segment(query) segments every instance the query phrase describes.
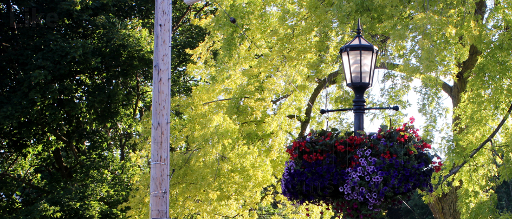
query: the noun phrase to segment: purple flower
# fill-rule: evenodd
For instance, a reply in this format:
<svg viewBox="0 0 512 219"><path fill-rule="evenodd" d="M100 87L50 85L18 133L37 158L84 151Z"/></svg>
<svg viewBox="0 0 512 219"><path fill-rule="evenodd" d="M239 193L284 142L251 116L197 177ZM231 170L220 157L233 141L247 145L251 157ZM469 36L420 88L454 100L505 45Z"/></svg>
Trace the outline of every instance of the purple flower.
<svg viewBox="0 0 512 219"><path fill-rule="evenodd" d="M385 158L380 156L381 152L375 152L366 144L362 144L358 149L350 154L348 160L343 153L342 155L332 153L321 161L308 162L304 161L300 157L287 162L282 178L282 192L289 200L301 203L308 202L315 204L327 199L349 206L357 204L359 208L350 207L352 218L358 218L362 215L371 215L374 210L380 211L389 207L397 199L395 195L409 195L417 189L424 191L433 190L430 181L434 169L430 166L431 160L427 153L420 151L412 156L404 156ZM391 136L396 135L395 131L389 134L383 133L385 139L382 139L380 146L384 145L389 146L394 145L399 150L405 150L404 148L412 145L397 144ZM310 143L307 144L317 144L319 139L314 137L302 138ZM346 211L346 207L338 209L334 205L332 210ZM347 162L358 162L358 164L346 167ZM355 153L360 157L356 160L352 158ZM374 134L371 139L377 139ZM338 186L338 190L331 191Z"/></svg>

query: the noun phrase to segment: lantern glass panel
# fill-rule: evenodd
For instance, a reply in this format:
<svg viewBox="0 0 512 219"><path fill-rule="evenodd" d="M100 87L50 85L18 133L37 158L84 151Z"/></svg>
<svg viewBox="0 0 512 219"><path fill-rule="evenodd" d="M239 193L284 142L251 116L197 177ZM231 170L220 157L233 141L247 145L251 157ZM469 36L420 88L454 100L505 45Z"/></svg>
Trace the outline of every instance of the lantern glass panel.
<svg viewBox="0 0 512 219"><path fill-rule="evenodd" d="M350 51L348 52L349 56L350 69L349 71L351 72L352 82L355 83L361 82L361 62L360 51Z"/></svg>
<svg viewBox="0 0 512 219"><path fill-rule="evenodd" d="M351 76L348 58L348 52L343 52L342 55L342 60L344 72L345 73L346 83L348 84L352 83L352 78Z"/></svg>
<svg viewBox="0 0 512 219"><path fill-rule="evenodd" d="M371 51L361 51L361 57L360 62L362 63L361 68L361 73L362 77L361 82L368 83L370 82L369 78L370 79L372 59L373 52Z"/></svg>
<svg viewBox="0 0 512 219"><path fill-rule="evenodd" d="M370 83L370 76L372 68L372 61L373 51L349 51L348 56L349 62L344 58L343 60L345 73L347 78L347 83ZM350 82L348 81L350 77L351 76ZM347 66L348 63L351 66ZM351 75L348 74L351 73Z"/></svg>
<svg viewBox="0 0 512 219"><path fill-rule="evenodd" d="M372 53L371 64L371 71L370 71L372 74L370 81L370 86L372 86L373 82L373 77L374 79L375 71L374 73L376 64L377 53Z"/></svg>

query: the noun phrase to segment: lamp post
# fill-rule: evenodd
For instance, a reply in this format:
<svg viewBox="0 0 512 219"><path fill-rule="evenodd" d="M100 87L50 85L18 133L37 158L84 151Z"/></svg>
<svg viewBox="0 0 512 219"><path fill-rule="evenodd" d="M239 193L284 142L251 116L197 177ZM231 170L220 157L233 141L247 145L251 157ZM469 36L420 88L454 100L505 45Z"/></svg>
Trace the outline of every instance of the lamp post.
<svg viewBox="0 0 512 219"><path fill-rule="evenodd" d="M366 110L377 109L392 109L398 111L399 106L389 107L365 108L365 103L364 94L367 89L372 86L378 52L378 48L369 42L361 35L362 31L359 19L358 21L358 26L356 32L357 35L348 43L341 47L340 52L342 59L343 67L345 75L346 85L354 91L355 95L353 102L353 108L348 109L328 110L321 109L320 113L323 114L328 112L353 110L354 114L354 131L356 136L360 135L357 131L364 131L364 115Z"/></svg>

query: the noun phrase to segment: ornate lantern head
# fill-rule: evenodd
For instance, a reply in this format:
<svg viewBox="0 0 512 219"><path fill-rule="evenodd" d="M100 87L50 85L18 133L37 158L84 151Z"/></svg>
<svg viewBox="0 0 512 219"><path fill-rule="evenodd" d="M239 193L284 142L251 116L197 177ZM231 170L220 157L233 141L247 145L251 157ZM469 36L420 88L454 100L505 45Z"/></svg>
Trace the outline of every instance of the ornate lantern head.
<svg viewBox="0 0 512 219"><path fill-rule="evenodd" d="M356 88L361 88L366 89L372 86L374 73L378 51L378 48L373 45L363 38L361 34L362 28L361 30L360 19L358 22L357 35L350 42L346 44L340 49L340 53L342 57L343 68L345 73L345 77L347 86L353 89Z"/></svg>

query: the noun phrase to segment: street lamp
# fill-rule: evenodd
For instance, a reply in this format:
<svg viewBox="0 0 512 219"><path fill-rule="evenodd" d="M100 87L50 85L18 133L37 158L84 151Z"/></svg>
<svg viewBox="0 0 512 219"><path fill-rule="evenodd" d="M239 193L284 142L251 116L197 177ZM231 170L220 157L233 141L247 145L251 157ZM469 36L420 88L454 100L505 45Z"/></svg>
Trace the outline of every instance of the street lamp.
<svg viewBox="0 0 512 219"><path fill-rule="evenodd" d="M328 112L354 110L354 131L356 135L359 135L358 131L364 131L364 118L365 110L376 109L388 109L399 110L398 106L390 107L365 108L365 103L364 94L367 89L372 86L378 52L378 48L363 38L361 34L362 28L361 30L360 20L358 20L358 26L356 32L357 35L348 43L341 47L340 52L342 59L343 67L347 86L353 90L355 94L355 97L353 101L353 108L348 109L328 110L321 109L320 113L323 114Z"/></svg>
<svg viewBox="0 0 512 219"><path fill-rule="evenodd" d="M372 85L377 56L378 52L378 48L373 45L363 38L361 34L362 28L361 30L360 20L358 20L358 26L356 31L356 35L353 40L341 47L340 52L342 57L343 69L344 69L347 86L351 88L355 93L355 97L353 101L354 119L354 130L355 132L364 130L365 101L364 96L365 91Z"/></svg>

